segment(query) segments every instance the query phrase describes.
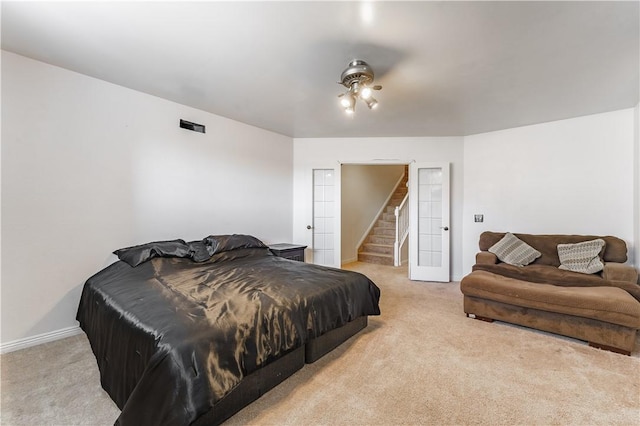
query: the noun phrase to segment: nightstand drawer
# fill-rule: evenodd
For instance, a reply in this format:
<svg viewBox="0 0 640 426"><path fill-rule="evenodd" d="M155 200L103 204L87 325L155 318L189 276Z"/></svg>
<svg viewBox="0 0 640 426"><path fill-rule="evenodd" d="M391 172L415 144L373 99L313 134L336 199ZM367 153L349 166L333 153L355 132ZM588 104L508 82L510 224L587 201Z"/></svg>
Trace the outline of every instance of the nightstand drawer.
<svg viewBox="0 0 640 426"><path fill-rule="evenodd" d="M304 262L305 258L304 251L307 246L303 245L299 245L286 243L275 244L269 245L269 248L274 255L288 259L293 260Z"/></svg>

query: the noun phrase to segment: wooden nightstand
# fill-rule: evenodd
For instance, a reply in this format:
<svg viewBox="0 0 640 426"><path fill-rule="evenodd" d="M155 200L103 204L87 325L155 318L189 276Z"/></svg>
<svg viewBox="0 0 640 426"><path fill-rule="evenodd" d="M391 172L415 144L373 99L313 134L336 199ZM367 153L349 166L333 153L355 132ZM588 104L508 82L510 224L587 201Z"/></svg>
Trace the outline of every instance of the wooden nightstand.
<svg viewBox="0 0 640 426"><path fill-rule="evenodd" d="M305 258L304 251L307 246L303 245L299 245L286 243L275 244L269 245L269 248L274 255L292 260L304 262Z"/></svg>

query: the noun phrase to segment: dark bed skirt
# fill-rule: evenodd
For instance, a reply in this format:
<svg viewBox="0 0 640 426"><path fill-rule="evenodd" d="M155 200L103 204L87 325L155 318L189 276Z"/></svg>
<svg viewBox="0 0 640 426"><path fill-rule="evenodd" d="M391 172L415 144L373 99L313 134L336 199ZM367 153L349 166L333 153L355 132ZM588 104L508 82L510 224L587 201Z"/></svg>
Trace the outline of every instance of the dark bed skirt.
<svg viewBox="0 0 640 426"><path fill-rule="evenodd" d="M215 405L215 407L192 423L193 426L206 426L219 425L229 418L292 375L304 366L305 362L311 364L366 327L368 323L368 316L362 316L337 329L332 330L317 338L309 341L306 345L296 349L264 367L245 377L237 387Z"/></svg>
<svg viewBox="0 0 640 426"><path fill-rule="evenodd" d="M305 359L306 363L312 363L317 360L366 327L368 323L368 316L361 316L341 327L330 331L317 338L310 340L305 347Z"/></svg>
<svg viewBox="0 0 640 426"><path fill-rule="evenodd" d="M279 384L304 366L305 362L305 356L304 345L264 367L245 377L230 393L217 403L214 408L196 420L192 425L199 426L219 425L249 404L257 399L265 393Z"/></svg>

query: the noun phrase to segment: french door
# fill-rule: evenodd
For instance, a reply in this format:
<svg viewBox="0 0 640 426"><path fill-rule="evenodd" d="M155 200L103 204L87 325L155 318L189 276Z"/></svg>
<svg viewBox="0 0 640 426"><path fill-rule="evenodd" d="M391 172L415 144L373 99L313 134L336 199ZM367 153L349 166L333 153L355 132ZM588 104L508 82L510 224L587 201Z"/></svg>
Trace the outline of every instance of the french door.
<svg viewBox="0 0 640 426"><path fill-rule="evenodd" d="M306 227L311 231L311 262L320 265L339 267L341 262L340 243L340 167L312 168L312 192L313 196L311 217L313 222Z"/></svg>
<svg viewBox="0 0 640 426"><path fill-rule="evenodd" d="M450 186L449 163L417 163L409 164L409 187L410 195L409 199L410 217L409 246L409 277L412 280L450 282L450 234L449 219L450 209L449 202Z"/></svg>

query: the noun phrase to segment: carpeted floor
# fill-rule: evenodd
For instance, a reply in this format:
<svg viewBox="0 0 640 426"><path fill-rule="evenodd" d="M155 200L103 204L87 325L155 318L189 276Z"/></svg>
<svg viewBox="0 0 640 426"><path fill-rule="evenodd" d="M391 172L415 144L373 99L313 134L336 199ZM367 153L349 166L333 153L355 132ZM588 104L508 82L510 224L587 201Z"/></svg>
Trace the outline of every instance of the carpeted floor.
<svg viewBox="0 0 640 426"><path fill-rule="evenodd" d="M629 357L588 347L584 342L496 322L488 323L465 318L458 283L434 283L412 282L406 278L406 269L360 263L345 266L366 274L382 289L381 317L370 317L369 327L315 363L308 365L229 420L229 425L510 425L640 425L640 347ZM1 421L3 425L112 425L119 411L100 387L98 371L87 341L82 335L1 356Z"/></svg>

